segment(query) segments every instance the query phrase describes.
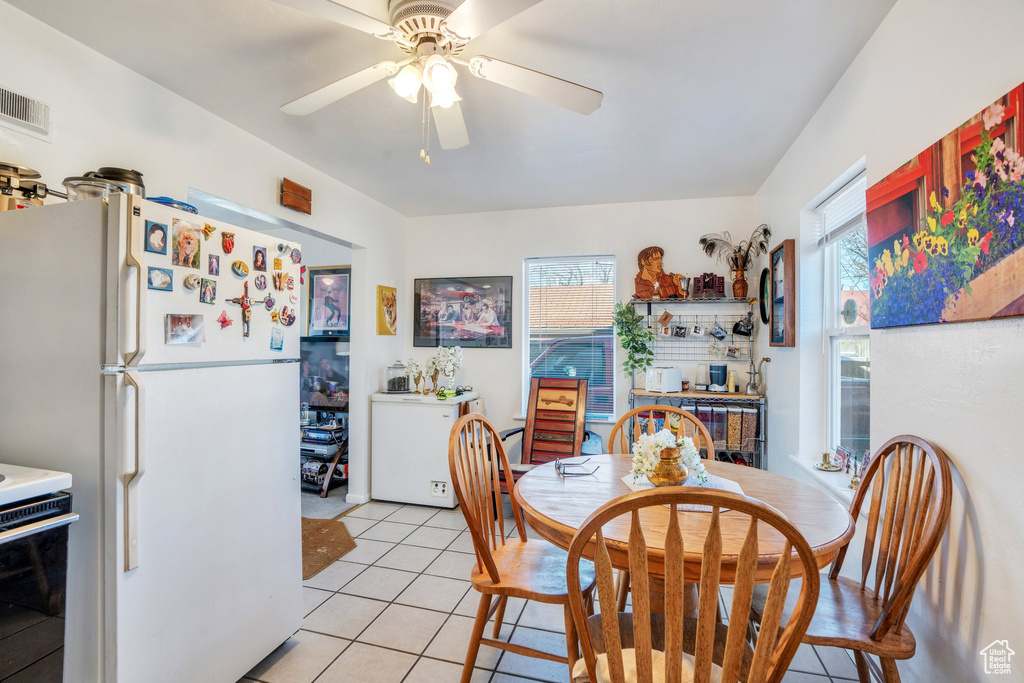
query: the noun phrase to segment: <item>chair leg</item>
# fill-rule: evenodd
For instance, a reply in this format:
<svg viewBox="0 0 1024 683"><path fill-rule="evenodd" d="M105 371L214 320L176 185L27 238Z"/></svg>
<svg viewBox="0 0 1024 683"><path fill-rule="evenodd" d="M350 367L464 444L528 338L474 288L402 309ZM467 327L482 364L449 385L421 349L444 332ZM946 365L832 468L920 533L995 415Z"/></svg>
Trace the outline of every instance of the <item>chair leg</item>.
<svg viewBox="0 0 1024 683"><path fill-rule="evenodd" d="M486 623L492 597L490 594L481 594L481 597L473 629L471 636L461 679L461 683L470 683L473 673L475 663Z"/></svg>
<svg viewBox="0 0 1024 683"><path fill-rule="evenodd" d="M495 622L493 630L493 638L498 639L499 637L508 598L508 596L500 596L494 618Z"/></svg>
<svg viewBox="0 0 1024 683"><path fill-rule="evenodd" d="M870 673L866 657L860 650L853 650L854 658L857 670L859 683L871 683Z"/></svg>
<svg viewBox="0 0 1024 683"><path fill-rule="evenodd" d="M901 679L897 667L895 660L890 658L880 658L880 661L883 674L883 679L884 683L899 683Z"/></svg>
<svg viewBox="0 0 1024 683"><path fill-rule="evenodd" d="M574 666L579 657L579 642L574 622L569 605L567 603L564 607L564 615L569 673L570 681L571 679Z"/></svg>
<svg viewBox="0 0 1024 683"><path fill-rule="evenodd" d="M630 587L630 579L629 572L621 569L618 576L617 597L617 612L626 612L626 602Z"/></svg>

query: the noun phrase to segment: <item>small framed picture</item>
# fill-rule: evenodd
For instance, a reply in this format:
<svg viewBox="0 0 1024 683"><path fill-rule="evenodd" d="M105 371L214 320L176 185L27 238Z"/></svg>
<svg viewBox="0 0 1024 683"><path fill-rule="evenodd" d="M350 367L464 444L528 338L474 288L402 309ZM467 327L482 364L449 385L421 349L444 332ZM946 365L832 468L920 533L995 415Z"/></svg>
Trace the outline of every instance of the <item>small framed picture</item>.
<svg viewBox="0 0 1024 683"><path fill-rule="evenodd" d="M200 236L203 230L193 223L175 218L172 222L172 265L199 269L201 261L201 243Z"/></svg>
<svg viewBox="0 0 1024 683"><path fill-rule="evenodd" d="M705 332L705 327L698 323L693 325L692 330L692 334L695 336L704 336Z"/></svg>
<svg viewBox="0 0 1024 683"><path fill-rule="evenodd" d="M265 272L267 269L267 251L265 247L254 246L253 251L253 270Z"/></svg>
<svg viewBox="0 0 1024 683"><path fill-rule="evenodd" d="M146 230L145 251L160 254L167 254L167 225L146 220Z"/></svg>
<svg viewBox="0 0 1024 683"><path fill-rule="evenodd" d="M201 283L200 296L201 303L212 304L216 302L216 281L211 279L203 278Z"/></svg>
<svg viewBox="0 0 1024 683"><path fill-rule="evenodd" d="M208 266L208 274L212 276L219 276L219 255L210 254L208 258L209 261Z"/></svg>
<svg viewBox="0 0 1024 683"><path fill-rule="evenodd" d="M677 325L674 327L673 336L680 338L685 338L687 335L687 327L683 325Z"/></svg>
<svg viewBox="0 0 1024 683"><path fill-rule="evenodd" d="M148 267L148 288L161 291L173 291L173 272L169 269L153 267Z"/></svg>
<svg viewBox="0 0 1024 683"><path fill-rule="evenodd" d="M188 344L205 342L204 316L200 314L166 314L165 319L165 344Z"/></svg>
<svg viewBox="0 0 1024 683"><path fill-rule="evenodd" d="M282 351L284 343L284 333L280 328L274 327L271 332L270 348L274 351Z"/></svg>

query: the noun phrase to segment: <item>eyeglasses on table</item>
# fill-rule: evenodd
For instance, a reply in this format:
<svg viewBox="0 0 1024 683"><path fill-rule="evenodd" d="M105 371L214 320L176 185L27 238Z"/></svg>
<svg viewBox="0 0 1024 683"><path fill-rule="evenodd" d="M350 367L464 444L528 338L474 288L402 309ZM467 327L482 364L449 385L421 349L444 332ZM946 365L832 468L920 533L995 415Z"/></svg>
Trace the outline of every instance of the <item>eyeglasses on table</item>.
<svg viewBox="0 0 1024 683"><path fill-rule="evenodd" d="M599 467L595 465L591 471L579 471L571 468L583 468L590 459L588 457L579 462L568 462L562 459L556 458L554 462L556 471L561 477L576 476L585 476L595 474Z"/></svg>

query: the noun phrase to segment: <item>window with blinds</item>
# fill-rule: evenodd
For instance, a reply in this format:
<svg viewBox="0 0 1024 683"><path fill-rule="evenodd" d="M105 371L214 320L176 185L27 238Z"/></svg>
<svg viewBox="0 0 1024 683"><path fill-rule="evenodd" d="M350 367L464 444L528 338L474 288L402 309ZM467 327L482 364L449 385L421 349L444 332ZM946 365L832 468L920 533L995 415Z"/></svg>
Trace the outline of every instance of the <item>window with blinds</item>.
<svg viewBox="0 0 1024 683"><path fill-rule="evenodd" d="M866 214L866 177L862 174L849 183L818 207L821 236L819 244L823 259L824 292L823 331L825 345L827 416L829 439L828 447L841 446L850 450L858 459L870 446L870 264L868 254Z"/></svg>
<svg viewBox="0 0 1024 683"><path fill-rule="evenodd" d="M607 418L613 415L615 371L613 317L615 301L615 260L613 256L598 257L538 258L526 260L527 316L526 332L529 352L525 376L524 406L527 399L529 380L534 377L577 378L588 380L587 415L596 418Z"/></svg>

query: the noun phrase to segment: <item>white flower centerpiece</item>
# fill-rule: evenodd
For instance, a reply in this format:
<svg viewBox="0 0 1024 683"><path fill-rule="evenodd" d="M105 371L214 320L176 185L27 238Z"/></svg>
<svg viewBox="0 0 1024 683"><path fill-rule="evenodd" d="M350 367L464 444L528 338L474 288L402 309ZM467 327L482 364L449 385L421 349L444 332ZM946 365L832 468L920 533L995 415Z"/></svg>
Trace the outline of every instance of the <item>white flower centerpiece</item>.
<svg viewBox="0 0 1024 683"><path fill-rule="evenodd" d="M662 455L666 448L678 453L671 453L671 459L678 457L681 464L700 486L708 483L708 475L692 438L684 436L679 438L668 429L663 429L655 434L642 434L633 446L632 474L634 483L645 477L656 485L681 484L687 479L686 473L682 477L682 481L665 481L659 483L663 478L654 474L658 464L664 462Z"/></svg>
<svg viewBox="0 0 1024 683"><path fill-rule="evenodd" d="M461 346L456 346L452 347L440 347L432 360L434 364L434 368L446 377L446 383L449 388L454 388L454 377L457 371L461 368L463 358Z"/></svg>

